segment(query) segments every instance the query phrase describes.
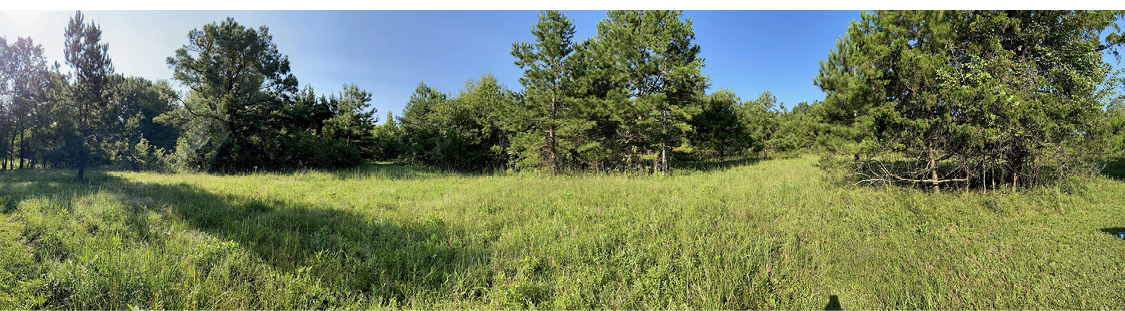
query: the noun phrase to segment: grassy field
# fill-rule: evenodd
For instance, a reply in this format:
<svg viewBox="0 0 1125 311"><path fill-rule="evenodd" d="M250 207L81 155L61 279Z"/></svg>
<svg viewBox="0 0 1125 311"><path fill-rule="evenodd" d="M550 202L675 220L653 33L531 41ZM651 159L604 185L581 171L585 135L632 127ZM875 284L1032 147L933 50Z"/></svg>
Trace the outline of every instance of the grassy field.
<svg viewBox="0 0 1125 311"><path fill-rule="evenodd" d="M434 172L393 165L375 165L347 171L230 175L89 172L89 181L74 181L72 170L0 172L0 309L324 309L328 308L519 309L982 309L1125 309L1125 242L1114 235L1125 228L1125 182L1104 177L1071 181L1051 188L990 193L931 193L915 190L853 187L826 182L813 157L762 162L711 171L678 171L676 176L597 175L548 177L531 174L466 175Z"/></svg>

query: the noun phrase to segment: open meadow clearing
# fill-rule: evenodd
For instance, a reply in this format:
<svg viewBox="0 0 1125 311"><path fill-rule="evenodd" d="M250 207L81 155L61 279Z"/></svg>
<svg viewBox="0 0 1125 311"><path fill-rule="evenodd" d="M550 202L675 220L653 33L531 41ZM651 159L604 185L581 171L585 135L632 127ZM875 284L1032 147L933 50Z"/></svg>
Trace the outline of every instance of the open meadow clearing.
<svg viewBox="0 0 1125 311"><path fill-rule="evenodd" d="M596 10L490 11L487 3L457 4L472 10L447 11L430 3L396 2L424 10L324 10L146 11L0 11L0 309L118 310L569 309L1125 309L1125 123L1124 10L843 10L836 4L830 12L794 2L795 10Z"/></svg>
<svg viewBox="0 0 1125 311"><path fill-rule="evenodd" d="M367 308L478 309L818 309L840 307L847 309L1100 309L1125 307L1125 242L1114 235L1125 227L1125 183L1105 177L1077 180L1054 187L983 194L976 192L935 193L899 188L865 188L827 182L814 157L759 162L709 171L676 170L673 176L489 174L472 175L435 172L407 166L376 164L349 170L231 175L88 172L88 181L76 181L67 169L0 172L0 309L292 309Z"/></svg>

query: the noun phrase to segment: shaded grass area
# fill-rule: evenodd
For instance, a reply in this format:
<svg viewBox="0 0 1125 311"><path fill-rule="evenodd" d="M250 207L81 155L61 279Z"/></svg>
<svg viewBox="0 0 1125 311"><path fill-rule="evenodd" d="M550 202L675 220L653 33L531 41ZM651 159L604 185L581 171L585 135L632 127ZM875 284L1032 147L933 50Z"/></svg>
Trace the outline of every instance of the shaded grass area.
<svg viewBox="0 0 1125 311"><path fill-rule="evenodd" d="M6 247L14 257L4 262L4 269L24 269L7 277L19 280L19 289L33 295L14 293L5 308L121 309L130 304L144 307L224 309L321 309L336 306L390 306L439 290L441 284L453 278L469 278L465 273L485 251L451 243L450 238L460 232L435 218L420 221L404 219L390 220L365 216L346 209L305 204L269 195L243 195L227 192L215 192L187 183L137 183L114 175L96 174L87 182L72 181L71 172L51 171L23 177L23 182L5 180L0 189L20 203L5 213L8 217ZM484 285L465 283L469 287Z"/></svg>
<svg viewBox="0 0 1125 311"><path fill-rule="evenodd" d="M1101 172L1104 176L1121 181L1125 181L1125 158L1117 159L1118 160L1108 162L1105 166Z"/></svg>
<svg viewBox="0 0 1125 311"><path fill-rule="evenodd" d="M130 307L178 309L462 308L643 309L845 309L1120 308L1125 302L1124 241L1115 236L1125 222L1119 200L1125 196L1125 183L1102 177L1040 189L988 193L932 193L911 189L850 187L829 183L810 157L678 170L675 176L583 175L547 177L534 174L461 174L382 164L347 170L213 176L200 174L94 173L89 181L73 181L73 171L0 172L0 309L117 309Z"/></svg>
<svg viewBox="0 0 1125 311"><path fill-rule="evenodd" d="M721 161L707 159L709 160L684 161L674 162L673 165L675 169L698 171L702 172L719 171L730 169L742 166L752 165L762 160L761 158L753 157L731 157Z"/></svg>

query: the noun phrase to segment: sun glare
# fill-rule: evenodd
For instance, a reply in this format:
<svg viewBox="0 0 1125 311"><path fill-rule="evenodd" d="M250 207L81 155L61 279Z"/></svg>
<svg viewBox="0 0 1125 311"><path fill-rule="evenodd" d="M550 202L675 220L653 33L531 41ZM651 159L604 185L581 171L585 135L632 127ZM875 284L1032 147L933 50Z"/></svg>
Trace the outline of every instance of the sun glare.
<svg viewBox="0 0 1125 311"><path fill-rule="evenodd" d="M0 11L0 32L6 32L25 33L33 31L38 27L43 27L39 25L45 12L39 11Z"/></svg>

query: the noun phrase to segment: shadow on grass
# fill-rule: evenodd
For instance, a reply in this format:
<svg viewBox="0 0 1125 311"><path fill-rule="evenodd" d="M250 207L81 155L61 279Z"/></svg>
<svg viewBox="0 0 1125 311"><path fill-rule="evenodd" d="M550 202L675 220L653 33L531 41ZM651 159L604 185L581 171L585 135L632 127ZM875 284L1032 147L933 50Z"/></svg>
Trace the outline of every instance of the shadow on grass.
<svg viewBox="0 0 1125 311"><path fill-rule="evenodd" d="M693 170L702 172L721 171L744 165L752 165L762 161L761 158L744 158L721 161L706 160L698 161L679 161L671 163L675 169L680 169Z"/></svg>
<svg viewBox="0 0 1125 311"><path fill-rule="evenodd" d="M1125 181L1125 158L1122 158L1106 163L1105 167L1101 170L1101 174L1108 177L1121 181Z"/></svg>
<svg viewBox="0 0 1125 311"><path fill-rule="evenodd" d="M1117 237L1119 233L1124 232L1125 232L1125 227L1115 227L1111 228L1105 228L1098 230L1100 231L1114 236Z"/></svg>
<svg viewBox="0 0 1125 311"><path fill-rule="evenodd" d="M146 210L171 214L197 230L219 239L234 242L280 272L315 280L332 289L335 296L363 296L397 301L400 305L418 294L447 295L450 290L458 290L462 299L478 299L489 284L474 284L491 279L478 273L487 273L488 250L465 247L455 242L466 232L437 218L414 220L388 220L328 206L317 206L264 196L254 197L215 193L191 184L136 183L104 172L88 172L88 180L78 181L65 171L43 170L34 172L0 175L0 195L6 214L15 211L20 201L33 197L49 197L71 200L99 193L107 193L121 199L129 218L141 223L132 227L136 232L126 235L147 243L162 243L151 239L168 239L158 224L147 224ZM458 289L449 288L451 278L462 279ZM209 268L202 266L200 274L206 274ZM65 206L76 206L71 201Z"/></svg>
<svg viewBox="0 0 1125 311"><path fill-rule="evenodd" d="M86 172L85 180L76 180L76 171L72 170L50 169L37 169L33 170L16 170L0 171L0 208L0 212L7 213L14 211L20 202L31 196L54 195L69 195L88 192L102 184L111 183L119 183L124 181L117 177L109 175L102 171L90 170Z"/></svg>
<svg viewBox="0 0 1125 311"><path fill-rule="evenodd" d="M497 173L493 171L461 171L395 163L371 163L351 168L341 169L326 171L334 175L337 179L342 180L363 179L368 178L394 180L412 180L433 179L453 177L474 177L496 175Z"/></svg>
<svg viewBox="0 0 1125 311"><path fill-rule="evenodd" d="M837 295L830 295L829 300L825 307L824 306L824 310L842 310L842 308L839 302L838 297Z"/></svg>
<svg viewBox="0 0 1125 311"><path fill-rule="evenodd" d="M323 171L330 173L340 180L363 179L367 178L393 180L412 180L435 179L454 177L479 177L503 175L507 174L505 170L499 168L490 170L472 170L468 171L395 163L369 163L358 167ZM739 166L752 165L761 161L761 159L748 157L721 161L706 160L690 161L672 161L673 168L678 170L683 169L704 172L725 170ZM574 171L562 170L559 175L579 175L593 173L593 171ZM618 173L633 174L633 170L618 171ZM285 174L297 174L300 172L286 172Z"/></svg>

